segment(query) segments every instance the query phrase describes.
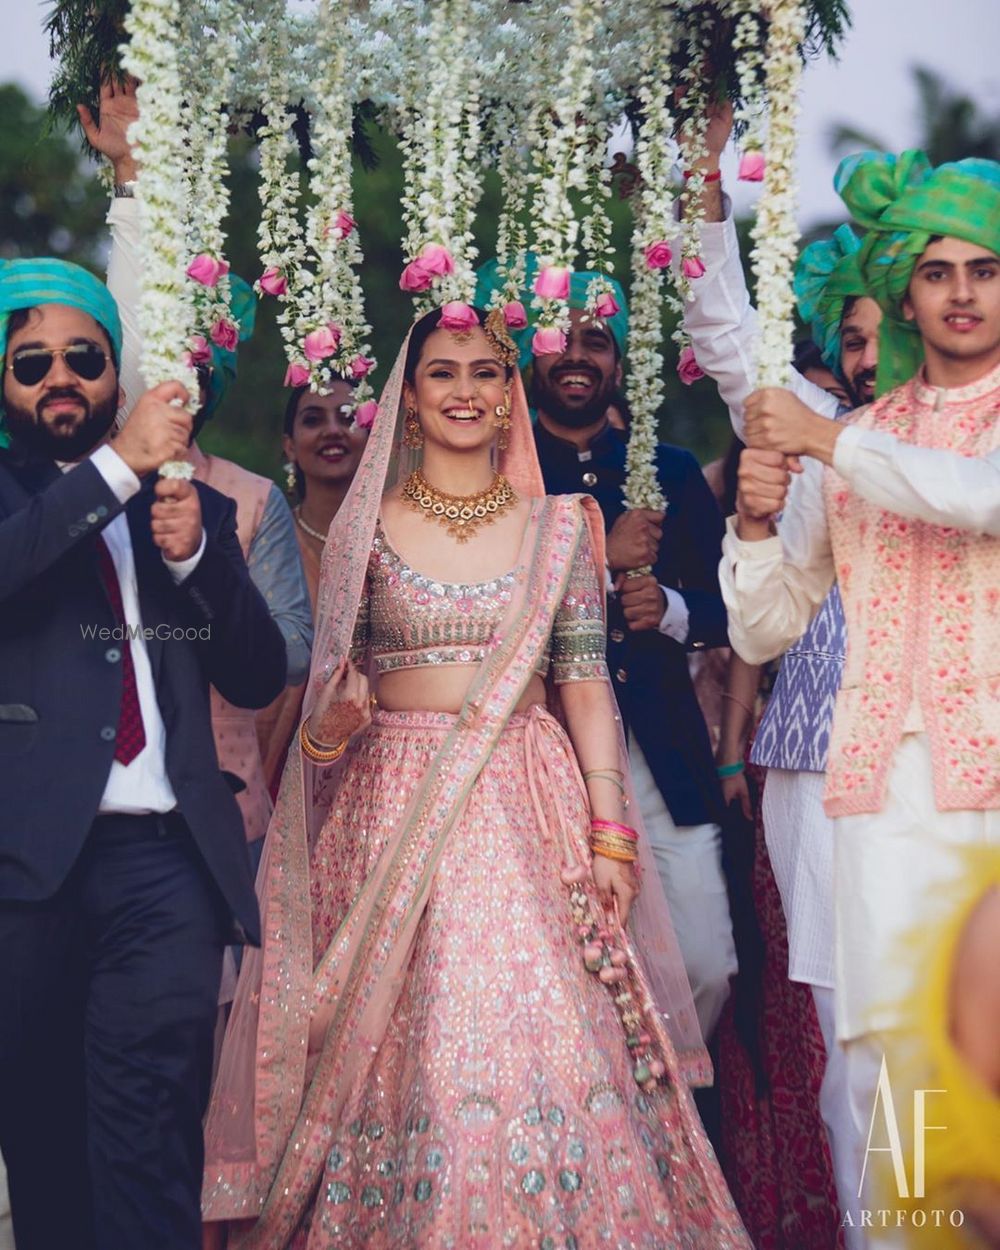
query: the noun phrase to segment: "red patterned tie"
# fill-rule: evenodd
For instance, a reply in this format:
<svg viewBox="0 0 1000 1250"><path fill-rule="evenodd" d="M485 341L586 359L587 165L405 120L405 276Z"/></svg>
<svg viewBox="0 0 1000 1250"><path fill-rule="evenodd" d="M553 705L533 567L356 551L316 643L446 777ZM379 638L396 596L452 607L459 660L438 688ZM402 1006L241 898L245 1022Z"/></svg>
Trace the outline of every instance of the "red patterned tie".
<svg viewBox="0 0 1000 1250"><path fill-rule="evenodd" d="M103 538L98 536L97 544L102 578L118 623L125 628L121 646L123 665L123 688L114 759L125 765L130 764L146 745L146 738L138 696L136 675L125 618L121 588L111 554Z"/></svg>

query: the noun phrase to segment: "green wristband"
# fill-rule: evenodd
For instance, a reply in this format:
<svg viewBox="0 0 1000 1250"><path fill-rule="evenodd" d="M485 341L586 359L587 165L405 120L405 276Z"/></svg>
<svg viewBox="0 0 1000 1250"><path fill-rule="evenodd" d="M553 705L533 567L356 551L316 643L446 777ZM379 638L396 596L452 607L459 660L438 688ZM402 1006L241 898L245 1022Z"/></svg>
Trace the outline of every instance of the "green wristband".
<svg viewBox="0 0 1000 1250"><path fill-rule="evenodd" d="M730 777L738 775L744 772L745 764L741 761L731 764L717 767L717 774L720 779L724 779Z"/></svg>

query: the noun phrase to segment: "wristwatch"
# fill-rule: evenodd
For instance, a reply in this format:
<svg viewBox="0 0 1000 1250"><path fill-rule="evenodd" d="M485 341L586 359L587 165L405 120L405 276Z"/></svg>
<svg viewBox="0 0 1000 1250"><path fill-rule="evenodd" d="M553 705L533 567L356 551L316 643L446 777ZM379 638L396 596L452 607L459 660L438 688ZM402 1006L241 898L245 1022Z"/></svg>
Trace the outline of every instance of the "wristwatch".
<svg viewBox="0 0 1000 1250"><path fill-rule="evenodd" d="M135 194L135 189L137 184L135 180L131 180L123 183L117 183L113 184L113 198L134 198Z"/></svg>

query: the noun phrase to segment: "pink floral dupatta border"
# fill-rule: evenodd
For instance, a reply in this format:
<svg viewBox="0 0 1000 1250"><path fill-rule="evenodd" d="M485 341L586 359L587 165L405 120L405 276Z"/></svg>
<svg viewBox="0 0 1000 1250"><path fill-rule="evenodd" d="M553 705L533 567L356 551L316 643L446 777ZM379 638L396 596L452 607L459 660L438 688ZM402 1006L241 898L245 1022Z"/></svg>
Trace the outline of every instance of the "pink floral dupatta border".
<svg viewBox="0 0 1000 1250"><path fill-rule="evenodd" d="M464 800L527 685L547 641L583 532L579 499L551 500L542 512L528 577L510 605L497 647L477 674L461 713L376 868L315 971L312 964L308 846L328 808L338 780L302 764L300 751L290 752L260 874L265 945L246 957L206 1127L205 1219L255 1222L234 1235L232 1245L285 1248L322 1174L330 1126L365 1079L391 1015L441 853ZM349 647L379 506L394 455L397 478L406 471L399 445L397 416L406 348L405 343L382 400L361 468L331 531L324 554L314 673L322 677ZM670 996L679 1048L695 1070L705 1066L694 1011L665 911L652 941L667 945L673 971ZM520 494L543 493L523 389L515 380L510 450L500 465ZM595 507L583 509L596 562L603 573L603 526ZM326 1038L306 1080L310 1024ZM316 691L311 679L306 716Z"/></svg>

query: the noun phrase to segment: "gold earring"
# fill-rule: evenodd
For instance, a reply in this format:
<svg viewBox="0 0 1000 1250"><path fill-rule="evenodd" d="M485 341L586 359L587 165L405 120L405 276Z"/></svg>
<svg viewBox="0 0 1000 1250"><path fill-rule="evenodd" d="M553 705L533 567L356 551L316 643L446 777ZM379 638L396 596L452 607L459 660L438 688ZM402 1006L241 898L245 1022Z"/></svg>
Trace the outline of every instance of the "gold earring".
<svg viewBox="0 0 1000 1250"><path fill-rule="evenodd" d="M511 402L509 394L505 392L505 399L504 403L496 406L494 410L495 416L495 425L498 432L498 448L506 451L509 440L509 432L512 424L510 420Z"/></svg>
<svg viewBox="0 0 1000 1250"><path fill-rule="evenodd" d="M291 494L295 493L297 487L296 466L293 461L288 461L283 466L286 474L287 492Z"/></svg>
<svg viewBox="0 0 1000 1250"><path fill-rule="evenodd" d="M423 447L423 433L417 415L416 409L407 407L405 417L403 446L415 450Z"/></svg>

